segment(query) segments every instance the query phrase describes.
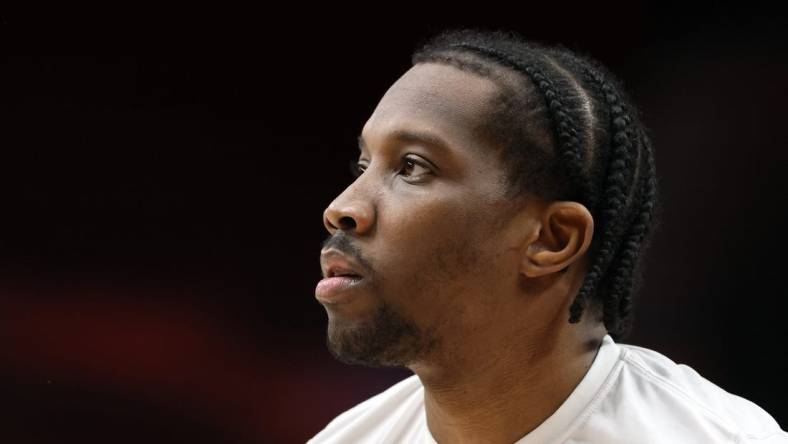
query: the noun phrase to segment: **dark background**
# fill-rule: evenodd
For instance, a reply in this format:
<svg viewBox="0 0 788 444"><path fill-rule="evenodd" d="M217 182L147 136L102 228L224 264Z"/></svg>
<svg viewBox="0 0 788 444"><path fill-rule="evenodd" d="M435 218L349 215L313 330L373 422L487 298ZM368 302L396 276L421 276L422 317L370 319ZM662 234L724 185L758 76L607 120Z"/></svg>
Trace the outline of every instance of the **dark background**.
<svg viewBox="0 0 788 444"><path fill-rule="evenodd" d="M666 213L648 256L644 287L637 304L635 329L626 342L652 348L692 368L727 390L757 403L788 428L785 265L788 146L786 142L786 20L774 11L749 4L748 9L712 4L694 9L623 3L606 7L557 5L520 11L495 9L459 17L383 9L272 11L89 11L7 12L0 16L4 52L0 69L1 169L0 275L0 441L27 443L82 442L305 442L337 414L409 374L405 371L346 366L335 362L324 348L325 311L314 299L320 243L326 236L321 220L323 208L351 181L346 164L357 154L356 137L385 90L409 67L410 54L419 40L447 26L513 29L532 39L561 44L597 57L621 77L653 132ZM100 53L105 56L28 56L38 54Z"/></svg>

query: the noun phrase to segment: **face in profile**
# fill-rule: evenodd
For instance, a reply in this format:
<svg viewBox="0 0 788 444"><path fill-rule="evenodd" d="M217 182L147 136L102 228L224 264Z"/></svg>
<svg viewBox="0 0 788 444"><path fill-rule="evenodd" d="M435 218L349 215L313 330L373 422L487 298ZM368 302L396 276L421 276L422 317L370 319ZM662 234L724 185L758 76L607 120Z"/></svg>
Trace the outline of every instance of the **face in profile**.
<svg viewBox="0 0 788 444"><path fill-rule="evenodd" d="M497 91L493 81L443 64L416 64L391 86L366 122L360 135L359 175L324 211L324 223L331 236L325 243L320 260L325 279L318 284L315 295L328 314L327 344L333 355L344 362L380 366L410 366L449 352L468 336L483 330L501 309L495 297L503 287L517 286L517 249L508 241L506 226L514 205L506 196L505 170L498 156L476 132L486 115L489 104Z"/></svg>

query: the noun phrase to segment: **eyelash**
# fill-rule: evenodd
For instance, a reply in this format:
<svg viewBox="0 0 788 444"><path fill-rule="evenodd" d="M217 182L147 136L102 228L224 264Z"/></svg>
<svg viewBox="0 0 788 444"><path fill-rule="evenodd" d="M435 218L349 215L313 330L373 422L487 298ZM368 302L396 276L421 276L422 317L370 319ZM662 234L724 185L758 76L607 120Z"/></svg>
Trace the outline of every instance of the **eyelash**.
<svg viewBox="0 0 788 444"><path fill-rule="evenodd" d="M349 166L351 174L354 178L357 178L364 173L364 167L360 162L351 161ZM409 157L403 157L403 166L409 164L421 167L428 171L428 173L424 173L418 176L425 175L432 173L426 164Z"/></svg>

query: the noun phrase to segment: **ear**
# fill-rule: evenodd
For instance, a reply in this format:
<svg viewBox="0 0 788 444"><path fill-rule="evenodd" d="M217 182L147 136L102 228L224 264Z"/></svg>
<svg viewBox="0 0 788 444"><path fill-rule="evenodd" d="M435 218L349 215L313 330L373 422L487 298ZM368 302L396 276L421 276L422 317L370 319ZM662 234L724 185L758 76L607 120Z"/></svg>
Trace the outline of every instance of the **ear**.
<svg viewBox="0 0 788 444"><path fill-rule="evenodd" d="M591 243L594 227L593 217L585 206L577 202L569 201L555 201L545 207L531 226L531 230L526 241L521 262L521 272L529 277L539 277L567 269L571 265L583 258Z"/></svg>

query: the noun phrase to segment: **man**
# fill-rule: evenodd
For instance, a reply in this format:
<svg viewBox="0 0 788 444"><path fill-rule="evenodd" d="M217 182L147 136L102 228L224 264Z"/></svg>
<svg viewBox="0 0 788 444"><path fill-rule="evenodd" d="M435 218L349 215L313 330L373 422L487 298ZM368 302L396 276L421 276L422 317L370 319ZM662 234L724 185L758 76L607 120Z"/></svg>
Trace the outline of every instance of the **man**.
<svg viewBox="0 0 788 444"><path fill-rule="evenodd" d="M328 313L327 345L334 356L344 362L378 366L406 366L415 374L340 415L309 442L314 443L545 443L550 442L627 443L788 442L788 436L769 415L753 403L722 390L690 369L648 349L615 343L627 333L632 294L638 283L638 256L645 249L658 201L654 156L647 133L617 82L600 64L564 49L530 44L511 32L446 31L427 42L413 55L413 66L388 89L362 130L356 180L324 210L324 223L331 235L320 254L324 279L316 286L316 297Z"/></svg>

